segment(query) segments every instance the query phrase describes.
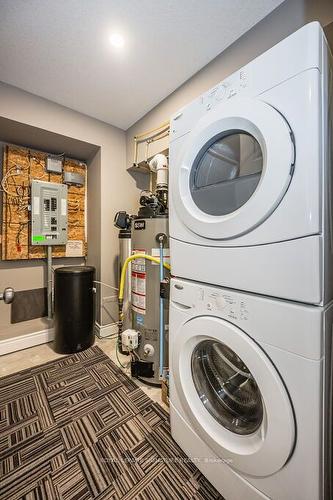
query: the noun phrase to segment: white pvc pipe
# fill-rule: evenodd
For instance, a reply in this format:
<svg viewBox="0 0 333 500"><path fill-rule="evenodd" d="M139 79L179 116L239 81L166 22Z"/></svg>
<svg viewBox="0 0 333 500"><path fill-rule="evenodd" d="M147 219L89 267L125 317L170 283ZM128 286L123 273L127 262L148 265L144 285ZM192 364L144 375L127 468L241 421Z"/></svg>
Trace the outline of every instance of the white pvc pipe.
<svg viewBox="0 0 333 500"><path fill-rule="evenodd" d="M150 168L152 172L156 172L157 175L156 184L157 187L167 187L168 181L168 161L166 156L160 153L155 155L149 163Z"/></svg>

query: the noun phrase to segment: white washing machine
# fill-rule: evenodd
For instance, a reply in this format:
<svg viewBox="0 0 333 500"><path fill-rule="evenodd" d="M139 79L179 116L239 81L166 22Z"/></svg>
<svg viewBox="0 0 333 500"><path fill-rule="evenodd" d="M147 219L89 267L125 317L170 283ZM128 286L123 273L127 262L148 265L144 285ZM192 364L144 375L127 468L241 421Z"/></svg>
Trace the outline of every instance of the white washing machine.
<svg viewBox="0 0 333 500"><path fill-rule="evenodd" d="M227 500L257 500L262 499L285 500L329 500L333 499L332 480L332 367L331 363L333 306L321 307L288 302L173 278L171 286L170 331L170 399L171 429L173 437L203 473Z"/></svg>
<svg viewBox="0 0 333 500"><path fill-rule="evenodd" d="M332 205L332 67L325 37L319 24L315 22L305 26L179 111L171 120L170 167L170 215L171 263L174 276L312 304L324 304L333 298Z"/></svg>

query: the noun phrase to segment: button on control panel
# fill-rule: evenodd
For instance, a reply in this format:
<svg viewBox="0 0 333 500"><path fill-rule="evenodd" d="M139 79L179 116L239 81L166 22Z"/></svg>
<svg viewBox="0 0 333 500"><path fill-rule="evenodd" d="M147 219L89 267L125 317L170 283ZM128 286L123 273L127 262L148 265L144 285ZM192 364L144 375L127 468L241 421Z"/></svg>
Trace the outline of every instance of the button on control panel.
<svg viewBox="0 0 333 500"><path fill-rule="evenodd" d="M237 94L237 90L235 88L231 88L228 93L227 98L228 96L228 99L236 95Z"/></svg>
<svg viewBox="0 0 333 500"><path fill-rule="evenodd" d="M227 84L223 83L218 87L218 89L216 93L215 98L218 102L219 101L225 98L226 94L227 86Z"/></svg>
<svg viewBox="0 0 333 500"><path fill-rule="evenodd" d="M225 297L223 297L219 295L216 299L216 302L218 310L223 310L226 306L226 302L224 298Z"/></svg>

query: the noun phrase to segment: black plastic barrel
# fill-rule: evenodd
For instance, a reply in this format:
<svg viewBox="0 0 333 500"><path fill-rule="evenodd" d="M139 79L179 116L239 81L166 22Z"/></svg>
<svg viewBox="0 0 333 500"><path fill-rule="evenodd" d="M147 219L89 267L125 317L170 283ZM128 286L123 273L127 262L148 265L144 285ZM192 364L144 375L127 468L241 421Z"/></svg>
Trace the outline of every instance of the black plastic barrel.
<svg viewBox="0 0 333 500"><path fill-rule="evenodd" d="M94 324L95 320L94 293L93 289L94 285L95 268L90 266L69 266L56 269L54 275L54 321L55 331L54 350L58 353L64 354L75 353L84 350L93 345L94 341Z"/></svg>

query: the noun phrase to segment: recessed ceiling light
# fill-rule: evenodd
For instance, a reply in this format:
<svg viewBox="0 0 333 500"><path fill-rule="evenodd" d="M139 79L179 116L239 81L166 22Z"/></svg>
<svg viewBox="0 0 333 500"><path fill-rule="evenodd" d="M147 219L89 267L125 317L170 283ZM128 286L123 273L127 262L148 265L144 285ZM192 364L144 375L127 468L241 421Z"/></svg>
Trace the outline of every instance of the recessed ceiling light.
<svg viewBox="0 0 333 500"><path fill-rule="evenodd" d="M110 41L111 45L117 48L122 48L124 45L124 38L121 34L117 33L113 33L110 37Z"/></svg>

